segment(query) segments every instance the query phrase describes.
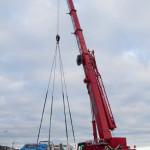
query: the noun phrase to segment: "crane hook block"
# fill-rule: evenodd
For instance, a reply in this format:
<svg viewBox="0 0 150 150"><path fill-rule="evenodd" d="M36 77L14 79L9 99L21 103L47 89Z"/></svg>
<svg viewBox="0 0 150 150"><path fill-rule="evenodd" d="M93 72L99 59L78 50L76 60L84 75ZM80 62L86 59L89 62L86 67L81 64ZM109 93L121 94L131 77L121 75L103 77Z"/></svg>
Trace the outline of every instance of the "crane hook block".
<svg viewBox="0 0 150 150"><path fill-rule="evenodd" d="M77 62L77 64L78 66L82 64L82 56L80 55L78 55L76 60Z"/></svg>
<svg viewBox="0 0 150 150"><path fill-rule="evenodd" d="M57 43L59 43L60 39L60 37L57 33L56 38Z"/></svg>

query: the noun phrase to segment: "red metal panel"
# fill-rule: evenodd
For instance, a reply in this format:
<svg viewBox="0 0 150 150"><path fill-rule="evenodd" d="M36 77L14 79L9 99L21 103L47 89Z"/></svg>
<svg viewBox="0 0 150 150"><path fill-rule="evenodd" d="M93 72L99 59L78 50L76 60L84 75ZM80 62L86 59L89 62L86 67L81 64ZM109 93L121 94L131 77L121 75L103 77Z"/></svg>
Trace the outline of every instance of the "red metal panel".
<svg viewBox="0 0 150 150"><path fill-rule="evenodd" d="M93 130L93 134L95 143L98 143L97 133L95 120L92 121Z"/></svg>

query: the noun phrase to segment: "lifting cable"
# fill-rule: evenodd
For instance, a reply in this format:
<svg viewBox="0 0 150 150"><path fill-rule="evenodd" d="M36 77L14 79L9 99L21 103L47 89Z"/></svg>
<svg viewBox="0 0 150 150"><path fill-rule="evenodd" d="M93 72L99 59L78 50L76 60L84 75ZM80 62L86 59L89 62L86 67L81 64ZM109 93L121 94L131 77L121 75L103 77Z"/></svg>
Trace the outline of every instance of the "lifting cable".
<svg viewBox="0 0 150 150"><path fill-rule="evenodd" d="M55 52L56 56L55 54L54 66L54 70L53 81L52 94L51 108L50 114L50 118L49 131L49 143L50 141L51 127L52 114L53 106L54 93L55 81L55 79L56 68L56 64L57 58L56 60L57 56L57 44L56 46L56 54Z"/></svg>
<svg viewBox="0 0 150 150"><path fill-rule="evenodd" d="M62 64L60 60L60 52L59 41L57 41L58 44L59 56L60 69L61 81L62 92L63 102L64 110L65 124L66 132L67 144L68 146L68 129L67 124L66 113L66 109L64 95L64 90L63 79L62 68ZM57 36L59 36L58 34ZM56 37L56 39L57 39L57 38Z"/></svg>
<svg viewBox="0 0 150 150"><path fill-rule="evenodd" d="M59 26L60 22L59 24L60 17L59 15L60 13L60 2L61 1L57 0L57 32L56 30L58 36L59 34Z"/></svg>
<svg viewBox="0 0 150 150"><path fill-rule="evenodd" d="M72 118L70 106L69 101L67 89L65 78L64 72L63 69L63 65L62 60L61 53L59 45L60 38L59 33L59 10L60 4L59 0L57 0L57 31L56 42L56 46L55 53L54 53L52 65L49 78L47 89L45 97L44 105L43 107L41 119L40 124L39 130L38 133L37 142L38 144L39 140L43 118L45 110L45 108L49 91L50 84L51 82L52 75L53 73L53 78L52 93L52 97L50 114L49 131L49 136L48 138L50 143L51 133L51 126L52 122L53 106L54 97L55 81L56 66L57 58L57 52L58 50L59 60L60 69L61 85L62 90L63 106L64 110L65 126L66 132L67 144L68 146L68 139L69 141L68 135L67 118L66 113L65 96L66 96L70 119L71 125L73 136L75 146L76 148L76 143L74 130Z"/></svg>
<svg viewBox="0 0 150 150"><path fill-rule="evenodd" d="M56 43L56 47L53 59L53 61L50 74L49 79L49 80L46 93L44 104L43 108L42 115L40 123L39 132L38 130L37 144L39 142L39 138L42 124L43 120L44 112L45 112L45 108L47 100L48 92L49 92L49 88L51 80L51 77L54 65L54 61L56 64L56 59L57 49L57 45ZM59 0L57 0L57 36L59 33L59 13L60 5ZM49 135L49 142L50 140L50 132L51 128L50 130L51 126L51 121L52 113L53 99L53 95L52 97L51 107L50 120ZM53 85L53 89L54 91L54 87ZM53 82L54 84L54 79Z"/></svg>
<svg viewBox="0 0 150 150"><path fill-rule="evenodd" d="M75 146L76 148L76 143L74 130L72 118L70 106L69 101L67 89L65 78L64 72L63 69L63 65L62 60L61 53L59 45L58 44L59 56L61 66L61 70L64 84L66 97L68 106L69 113L71 124L71 125L73 136Z"/></svg>
<svg viewBox="0 0 150 150"><path fill-rule="evenodd" d="M54 64L56 57L57 51L57 47L56 47L54 55L51 69L48 83L46 94L43 108L42 115L40 123L39 131L38 131L37 144L39 142L39 138L42 124L44 114L45 110L46 103L47 101L47 97L49 92L49 88L51 80L52 72L53 72Z"/></svg>
<svg viewBox="0 0 150 150"><path fill-rule="evenodd" d="M76 149L76 142L74 130L72 117L71 112L69 101L67 89L65 78L64 72L63 69L63 64L62 60L61 53L59 45L59 41L58 41L58 46L59 54L59 58L61 69L60 69L62 73L62 75L63 81L62 81L64 84L65 89L65 93L67 100L67 104L69 112L70 122L71 120L71 125L73 136L75 147ZM60 41L59 30L59 22L60 18L59 15L60 11L59 13L60 7L60 2L61 1L57 0L57 34L59 37L59 39ZM69 8L68 0L67 1L68 6ZM57 37L56 35L56 39L57 41ZM64 93L63 94L64 96Z"/></svg>
<svg viewBox="0 0 150 150"><path fill-rule="evenodd" d="M65 101L64 92L63 77L62 68L62 64L60 60L60 56L61 58L60 53L60 49L59 44L60 37L58 34L56 37L57 44L56 42L56 49L57 51L59 49L59 58L60 68L61 82L62 92L63 104L64 110L65 124L66 132L67 144L68 146L68 129L67 125L66 110ZM49 140L50 142L51 132L51 123L52 119L53 105L54 90L55 77L56 63L57 52L56 50L56 56L55 54L56 58L55 56L54 67L54 75L53 82L52 97L51 105L50 118L49 133Z"/></svg>

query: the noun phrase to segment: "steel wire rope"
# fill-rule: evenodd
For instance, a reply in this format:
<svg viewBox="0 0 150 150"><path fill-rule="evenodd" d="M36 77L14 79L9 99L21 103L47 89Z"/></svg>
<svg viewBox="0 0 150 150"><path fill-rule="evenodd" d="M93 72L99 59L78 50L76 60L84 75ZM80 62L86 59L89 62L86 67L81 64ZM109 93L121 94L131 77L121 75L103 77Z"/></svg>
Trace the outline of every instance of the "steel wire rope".
<svg viewBox="0 0 150 150"><path fill-rule="evenodd" d="M74 130L72 117L71 112L69 101L67 89L65 78L65 76L63 68L63 64L62 60L61 53L59 45L58 44L58 49L60 58L60 62L62 74L63 82L64 82L65 92L67 100L68 107L70 119L72 131L74 140L75 148L76 146L76 142Z"/></svg>
<svg viewBox="0 0 150 150"><path fill-rule="evenodd" d="M66 111L65 100L64 93L63 78L62 69L62 65L60 59L60 54L59 56L60 67L61 81L62 92L63 102L64 110L65 124L66 131L67 145L68 143L68 129L67 124ZM59 33L59 26L60 22L59 24L60 18L59 14L60 16L60 2L61 1L57 0L57 34L56 38L57 44L58 47L57 47L59 51L59 42L60 38Z"/></svg>
<svg viewBox="0 0 150 150"><path fill-rule="evenodd" d="M61 81L62 92L63 102L64 110L65 124L66 132L67 144L68 146L68 129L67 124L66 111L65 101L64 92L64 86L63 83L64 85L63 80L62 65L61 60L60 56L61 58L60 53L60 48L58 43L59 58L60 67Z"/></svg>
<svg viewBox="0 0 150 150"><path fill-rule="evenodd" d="M56 31L59 36L59 30L60 18L60 2L61 1L57 0L57 31Z"/></svg>
<svg viewBox="0 0 150 150"><path fill-rule="evenodd" d="M66 108L65 103L64 88L65 90L67 101L69 112L69 114L71 122L72 129L74 140L75 146L76 146L74 130L73 125L72 117L70 107L67 91L67 89L65 79L63 68L61 54L59 45L59 41L57 41L56 46L55 52L54 56L51 70L50 75L50 76L49 80L46 94L43 108L41 120L38 134L37 143L38 143L40 135L41 128L44 114L47 98L50 84L52 72L54 70L53 84L52 95L51 107L50 116L49 134L49 140L50 142L51 128L51 124L53 108L54 93L55 77L56 64L57 52L57 48L59 51L59 56L60 66L61 80L62 90L63 102L64 108L65 124L66 129L67 145L68 143L68 129L67 125ZM60 41L59 30L59 13L60 5L59 0L57 0L57 32L56 41L58 36L59 38Z"/></svg>
<svg viewBox="0 0 150 150"><path fill-rule="evenodd" d="M49 142L50 142L51 128L52 112L53 112L53 100L54 96L55 82L55 76L56 70L57 56L57 43L56 46L56 56L55 54L56 58L55 56L54 67L54 72L53 81L52 94L51 108L50 114L50 118L49 131Z"/></svg>
<svg viewBox="0 0 150 150"><path fill-rule="evenodd" d="M58 42L60 40L59 31L59 14L60 6L60 2L61 1L57 0L57 13L56 26L57 26L56 29L57 36L56 37L56 54L55 61L55 65L54 69L55 67L54 72L53 84L52 91L52 98L51 105L50 116L49 131L49 136L48 137L50 143L51 133L51 125L52 121L51 123L53 111L53 106L54 94L53 96L54 92L54 86L55 76L56 62L57 56Z"/></svg>
<svg viewBox="0 0 150 150"><path fill-rule="evenodd" d="M46 104L47 100L48 92L49 92L49 88L51 80L51 77L54 65L54 61L56 57L57 45L55 51L54 55L51 69L49 79L46 93L45 98L44 104L43 108L42 113L40 124L40 125L38 133L37 142L38 143L40 135L41 128L44 114Z"/></svg>
<svg viewBox="0 0 150 150"><path fill-rule="evenodd" d="M74 130L72 117L70 107L68 95L67 88L66 84L65 77L63 69L63 65L62 60L61 53L59 45L58 46L59 54L60 58L60 62L61 66L62 74L64 84L65 90L67 101L68 106L69 114L71 125L73 136L75 147L76 149L76 142ZM66 0L68 5L69 11L70 9L68 0ZM75 26L73 24L74 30L75 30ZM59 13L59 11L56 12ZM72 25L73 23L73 22L72 20ZM59 4L58 5L59 7ZM59 15L58 16L59 18Z"/></svg>
<svg viewBox="0 0 150 150"><path fill-rule="evenodd" d="M40 135L42 123L45 109L47 98L49 90L49 89L51 78L52 73L53 69L54 61L56 58L57 45L56 43L55 55L54 53L53 61L50 74L48 85L45 98L44 104L42 112L42 117L41 118L40 125L38 133L37 142L38 143ZM57 0L57 35L59 32L59 9L60 5L59 7L60 3L59 5L59 0ZM53 99L52 97L52 101L53 103Z"/></svg>
<svg viewBox="0 0 150 150"><path fill-rule="evenodd" d="M65 101L64 92L63 77L62 71L62 67L60 59L60 54L59 57L60 68L61 82L62 92L63 102L64 112L65 122L66 134L67 142L67 146L68 144L68 130L67 123L66 110ZM57 55L57 51L59 43L59 42L58 40L56 44L56 55L54 63L54 75L53 82L52 97L51 105L50 118L49 133L49 140L50 142L51 132L51 122L52 118L53 106L54 90L55 81L55 77L56 65ZM56 35L56 40L57 40L57 36Z"/></svg>

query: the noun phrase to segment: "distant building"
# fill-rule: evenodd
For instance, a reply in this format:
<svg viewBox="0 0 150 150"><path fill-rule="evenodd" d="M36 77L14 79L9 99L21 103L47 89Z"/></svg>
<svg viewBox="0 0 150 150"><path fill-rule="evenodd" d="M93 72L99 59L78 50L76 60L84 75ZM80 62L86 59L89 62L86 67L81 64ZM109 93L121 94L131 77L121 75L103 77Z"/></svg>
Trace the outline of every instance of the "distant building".
<svg viewBox="0 0 150 150"><path fill-rule="evenodd" d="M8 147L6 146L1 146L0 144L0 150L7 150Z"/></svg>
<svg viewBox="0 0 150 150"><path fill-rule="evenodd" d="M0 144L0 150L20 150L18 149L13 148L6 146L1 146Z"/></svg>

